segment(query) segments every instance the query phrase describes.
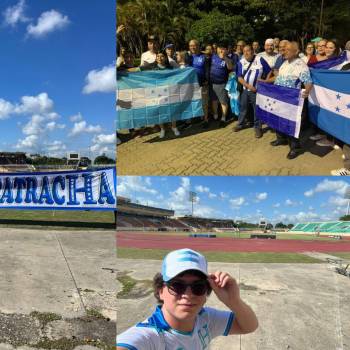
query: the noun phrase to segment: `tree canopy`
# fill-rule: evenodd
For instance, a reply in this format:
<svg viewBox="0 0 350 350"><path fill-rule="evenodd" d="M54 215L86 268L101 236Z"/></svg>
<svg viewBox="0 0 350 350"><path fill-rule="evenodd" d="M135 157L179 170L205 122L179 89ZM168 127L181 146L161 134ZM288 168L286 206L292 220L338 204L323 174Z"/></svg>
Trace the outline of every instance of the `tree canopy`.
<svg viewBox="0 0 350 350"><path fill-rule="evenodd" d="M197 39L203 44L210 42L226 41L231 44L242 38L248 41L257 40L262 43L268 37L278 37L298 41L303 45L313 37L318 36L329 38L336 38L342 43L350 39L350 0L324 0L323 16L320 22L322 0L180 0L118 0L117 7L117 24L124 24L126 28L119 36L120 43L138 55L145 50L147 35L152 34L158 36L162 49L166 42L172 42L179 48L185 47L188 39Z"/></svg>

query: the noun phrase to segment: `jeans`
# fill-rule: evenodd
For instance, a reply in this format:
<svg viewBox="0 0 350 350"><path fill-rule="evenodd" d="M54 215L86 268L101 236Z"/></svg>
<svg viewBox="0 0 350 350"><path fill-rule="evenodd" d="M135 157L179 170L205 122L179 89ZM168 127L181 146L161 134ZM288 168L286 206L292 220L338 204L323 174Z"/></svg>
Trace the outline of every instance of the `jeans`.
<svg viewBox="0 0 350 350"><path fill-rule="evenodd" d="M261 122L260 120L256 118L256 93L244 89L241 94L240 101L240 112L238 120L238 126L244 126L245 119L247 118L248 113L249 109L249 105L251 105L253 111L254 121L254 128L261 128Z"/></svg>

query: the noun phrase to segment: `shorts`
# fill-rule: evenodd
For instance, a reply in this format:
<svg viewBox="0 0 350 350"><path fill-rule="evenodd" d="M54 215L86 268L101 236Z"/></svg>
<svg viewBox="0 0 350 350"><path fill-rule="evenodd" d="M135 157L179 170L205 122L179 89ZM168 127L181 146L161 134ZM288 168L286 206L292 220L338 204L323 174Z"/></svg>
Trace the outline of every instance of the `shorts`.
<svg viewBox="0 0 350 350"><path fill-rule="evenodd" d="M220 103L226 105L230 104L229 103L228 93L225 89L226 83L220 84L214 84L214 83L210 85L210 97L212 101L217 101L218 99Z"/></svg>

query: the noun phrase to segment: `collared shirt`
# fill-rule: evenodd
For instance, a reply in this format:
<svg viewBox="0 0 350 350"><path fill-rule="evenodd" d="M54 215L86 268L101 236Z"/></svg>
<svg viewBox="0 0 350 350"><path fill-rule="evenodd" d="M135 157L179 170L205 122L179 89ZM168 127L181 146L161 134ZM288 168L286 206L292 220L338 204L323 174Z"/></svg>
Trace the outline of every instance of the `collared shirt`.
<svg viewBox="0 0 350 350"><path fill-rule="evenodd" d="M287 60L282 64L279 70L278 75L274 83L277 85L289 87L294 88L301 88L301 83L308 84L312 83L310 72L308 67L303 60L299 58L296 58L290 62Z"/></svg>
<svg viewBox="0 0 350 350"><path fill-rule="evenodd" d="M260 56L255 56L253 63L250 62L243 57L238 63L237 74L238 77L242 77L247 83L255 87L256 87L258 79L260 79L264 74L265 78L271 70L270 66L268 64L265 59ZM246 89L245 85L242 89Z"/></svg>
<svg viewBox="0 0 350 350"><path fill-rule="evenodd" d="M154 63L156 60L156 53L152 53L149 51L145 51L147 52L142 53L141 57L141 61L140 66L143 66L145 63L148 64Z"/></svg>
<svg viewBox="0 0 350 350"><path fill-rule="evenodd" d="M263 57L265 60L269 65L271 69L273 68L279 55L280 54L274 53L270 54L272 55L267 54L265 51L260 53L259 52L258 56Z"/></svg>
<svg viewBox="0 0 350 350"><path fill-rule="evenodd" d="M234 313L227 311L220 311L212 308L206 307L201 310L197 316L194 328L192 332L181 332L171 328L165 320L160 307L157 307L155 313L147 320L129 329L117 337L117 346L124 347L128 349L147 350L177 349L186 350L204 350L209 348L209 344L212 339L221 335L227 336L234 320Z"/></svg>
<svg viewBox="0 0 350 350"><path fill-rule="evenodd" d="M286 59L281 55L279 56L278 57L274 66L273 69L278 70Z"/></svg>
<svg viewBox="0 0 350 350"><path fill-rule="evenodd" d="M195 69L197 73L198 77L199 83L202 87L203 83L207 80L208 71L207 73L208 68L209 70L208 59L205 54L199 53L201 54L191 54L189 57L189 65Z"/></svg>

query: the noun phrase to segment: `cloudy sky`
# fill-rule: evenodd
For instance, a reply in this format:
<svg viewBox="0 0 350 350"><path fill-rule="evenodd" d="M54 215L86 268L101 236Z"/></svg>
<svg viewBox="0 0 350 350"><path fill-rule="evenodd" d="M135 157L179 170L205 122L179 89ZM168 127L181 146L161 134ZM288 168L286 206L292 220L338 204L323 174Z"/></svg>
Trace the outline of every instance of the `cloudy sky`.
<svg viewBox="0 0 350 350"><path fill-rule="evenodd" d="M336 220L346 213L347 201L344 197L345 190L350 184L350 180L325 177L226 177L118 177L117 195L129 198L142 204L175 210L176 215L191 214L191 204L188 199L190 190L196 192L199 200L194 205L194 215L215 218L226 218L251 222L258 222L261 218L273 223L281 222L290 223L325 220Z"/></svg>
<svg viewBox="0 0 350 350"><path fill-rule="evenodd" d="M61 0L30 1L23 0L2 0L0 4L0 41L1 45L0 66L0 128L2 132L0 151L23 151L29 153L38 152L53 155L66 155L66 151L77 151L84 155L92 157L105 152L114 157L115 141L115 120L114 101L115 79L113 64L115 53L115 2L111 0L93 0L83 1Z"/></svg>

